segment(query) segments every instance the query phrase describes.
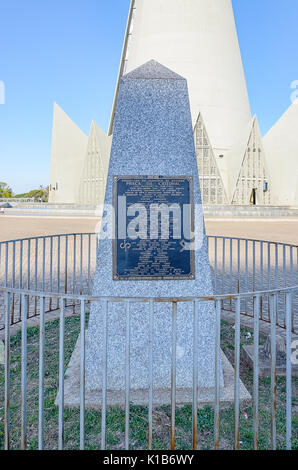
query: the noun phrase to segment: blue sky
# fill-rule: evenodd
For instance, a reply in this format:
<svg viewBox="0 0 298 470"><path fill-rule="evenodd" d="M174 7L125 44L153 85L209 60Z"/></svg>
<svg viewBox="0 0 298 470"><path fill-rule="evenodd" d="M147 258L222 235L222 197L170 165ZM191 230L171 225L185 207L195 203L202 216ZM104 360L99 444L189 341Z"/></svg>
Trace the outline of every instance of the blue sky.
<svg viewBox="0 0 298 470"><path fill-rule="evenodd" d="M93 118L103 130L107 130L130 0L30 0L0 0L0 80L5 83L6 105L0 105L0 181L5 181L18 193L48 184L50 159L53 103L57 102L86 134ZM291 83L298 78L298 53L297 42L298 20L298 0L233 0L236 20L252 111L258 115L262 134L266 133L291 103Z"/></svg>

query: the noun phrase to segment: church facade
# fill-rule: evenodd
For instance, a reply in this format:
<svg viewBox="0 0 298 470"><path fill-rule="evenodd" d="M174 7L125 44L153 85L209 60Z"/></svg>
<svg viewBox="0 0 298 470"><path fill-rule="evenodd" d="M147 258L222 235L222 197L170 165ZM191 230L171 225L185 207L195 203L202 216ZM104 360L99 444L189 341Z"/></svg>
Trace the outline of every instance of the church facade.
<svg viewBox="0 0 298 470"><path fill-rule="evenodd" d="M188 82L194 137L203 203L207 205L237 205L294 206L298 204L298 180L297 171L293 171L293 162L297 169L298 155L298 141L293 135L293 130L298 121L298 107L295 102L277 124L262 139L256 115L252 117L231 0L153 0L132 0L130 8L108 134L104 133L96 124L92 123L89 137L85 136L74 124L70 127L69 118L61 119L61 113L55 107L50 188L50 202L100 205L103 200L120 79L123 75L153 59L186 78ZM64 171L70 157L74 160L70 174ZM283 172L278 171L282 164Z"/></svg>

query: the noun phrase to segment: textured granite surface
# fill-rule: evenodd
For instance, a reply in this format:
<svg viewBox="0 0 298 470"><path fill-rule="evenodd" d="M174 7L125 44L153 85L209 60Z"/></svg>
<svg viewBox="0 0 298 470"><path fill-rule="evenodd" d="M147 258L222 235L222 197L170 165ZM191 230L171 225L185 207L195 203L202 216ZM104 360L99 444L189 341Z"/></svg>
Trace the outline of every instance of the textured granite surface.
<svg viewBox="0 0 298 470"><path fill-rule="evenodd" d="M133 175L194 176L194 203L201 205L201 199L187 85L186 80L157 63L152 61L121 78L115 121L110 163L106 190L105 203L112 204L113 196L113 175ZM206 242L205 229L202 246L195 254L195 280L155 281L112 281L112 240L102 239L99 243L96 272L93 291L94 295L129 297L149 296L156 297L181 297L213 294L213 289ZM134 303L131 307L131 388L138 390L148 388L148 305ZM108 327L108 390L123 390L125 377L125 304L114 303L109 306ZM171 381L171 328L172 310L170 304L156 304L154 314L154 387L160 389L169 388ZM178 303L177 336L177 388L187 388L192 386L193 375L193 303ZM214 387L215 313L213 304L201 303L199 311L198 363L199 371L199 387ZM103 320L102 303L98 302L91 309L87 339L86 366L86 379L87 389L92 390L100 389L102 381L102 354ZM204 226L202 207L196 213L196 224L200 227Z"/></svg>
<svg viewBox="0 0 298 470"><path fill-rule="evenodd" d="M79 336L70 362L66 370L64 388L64 406L71 408L80 406L80 336ZM221 357L224 380L224 386L220 390L220 399L221 409L234 406L234 389L235 375L233 367L223 352L221 350ZM102 394L100 390L86 390L85 401L86 408L101 409L102 405ZM214 406L214 388L198 388L198 407L202 408L208 405ZM170 389L159 389L155 387L153 395L153 406L156 407L170 403ZM110 390L107 395L107 404L110 406L117 406L124 407L125 401L125 393L120 390ZM140 390L132 389L130 395L130 403L138 405L148 406L148 391L144 389ZM192 388L178 388L176 396L176 405L183 405L192 402ZM240 379L239 387L240 403L240 407L245 409L251 405L251 396ZM55 403L58 405L58 395Z"/></svg>

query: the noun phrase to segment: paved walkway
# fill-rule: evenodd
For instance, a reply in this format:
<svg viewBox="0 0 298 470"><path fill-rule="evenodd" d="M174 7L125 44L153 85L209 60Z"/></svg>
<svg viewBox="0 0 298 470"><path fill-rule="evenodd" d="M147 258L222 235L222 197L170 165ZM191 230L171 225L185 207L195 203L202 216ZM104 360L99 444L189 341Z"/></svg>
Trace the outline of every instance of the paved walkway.
<svg viewBox="0 0 298 470"><path fill-rule="evenodd" d="M206 228L209 235L240 237L289 243L298 245L298 219L289 219L285 218L275 219L249 219L237 218L231 219L223 218L219 219L215 218L206 218ZM25 217L12 217L0 216L0 241L12 240L21 238L56 234L73 233L94 232L99 219L95 218L79 218Z"/></svg>

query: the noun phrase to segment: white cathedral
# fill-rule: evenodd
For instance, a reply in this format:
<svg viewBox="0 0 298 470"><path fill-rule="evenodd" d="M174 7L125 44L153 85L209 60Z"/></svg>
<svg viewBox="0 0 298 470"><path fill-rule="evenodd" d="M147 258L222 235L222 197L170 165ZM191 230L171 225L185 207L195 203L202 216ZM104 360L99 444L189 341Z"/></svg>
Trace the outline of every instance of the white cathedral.
<svg viewBox="0 0 298 470"><path fill-rule="evenodd" d="M109 131L107 135L92 121L89 138L75 125L59 106L55 104L53 130L49 203L96 205L103 204L112 138L114 117L120 79L124 74L153 59L159 62L188 80L195 144L203 203L207 205L233 204L237 205L298 206L298 105L295 101L272 129L262 139L256 116L252 116L249 101L231 0L132 0L124 42Z"/></svg>

